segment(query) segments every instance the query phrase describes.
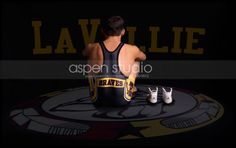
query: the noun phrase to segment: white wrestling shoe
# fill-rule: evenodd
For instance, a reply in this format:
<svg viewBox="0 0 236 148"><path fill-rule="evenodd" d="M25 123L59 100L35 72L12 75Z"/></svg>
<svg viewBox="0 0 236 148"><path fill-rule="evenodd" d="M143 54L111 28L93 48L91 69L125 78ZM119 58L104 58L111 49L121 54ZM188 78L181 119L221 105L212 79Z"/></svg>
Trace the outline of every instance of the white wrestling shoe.
<svg viewBox="0 0 236 148"><path fill-rule="evenodd" d="M148 101L153 104L157 103L158 91L158 87L156 87L156 90L152 90L149 88L148 87L149 91Z"/></svg>
<svg viewBox="0 0 236 148"><path fill-rule="evenodd" d="M162 95L163 102L166 104L169 104L173 102L172 93L172 87L168 93L162 86L163 93L163 97Z"/></svg>

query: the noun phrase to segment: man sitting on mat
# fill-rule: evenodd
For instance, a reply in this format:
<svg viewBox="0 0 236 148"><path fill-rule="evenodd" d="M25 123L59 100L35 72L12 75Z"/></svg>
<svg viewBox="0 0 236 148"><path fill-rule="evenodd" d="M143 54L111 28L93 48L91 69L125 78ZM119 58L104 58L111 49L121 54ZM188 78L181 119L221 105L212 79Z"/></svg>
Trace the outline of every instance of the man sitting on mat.
<svg viewBox="0 0 236 148"><path fill-rule="evenodd" d="M121 106L128 105L133 97L135 86L135 80L139 71L139 62L146 60L146 55L136 46L128 44L121 42L121 38L125 33L124 24L124 20L119 16L114 16L102 22L102 31L105 36L105 40L98 43L92 43L88 44L82 54L88 58L88 64L93 68L98 68L93 65L97 65L101 68L99 70L95 69L89 73L89 87L91 99L96 105L117 106Z"/></svg>

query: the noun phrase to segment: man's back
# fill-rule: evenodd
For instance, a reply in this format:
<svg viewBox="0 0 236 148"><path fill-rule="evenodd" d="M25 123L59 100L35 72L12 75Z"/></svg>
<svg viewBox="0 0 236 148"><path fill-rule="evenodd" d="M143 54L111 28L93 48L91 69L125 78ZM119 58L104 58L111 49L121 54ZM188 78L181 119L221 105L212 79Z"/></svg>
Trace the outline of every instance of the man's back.
<svg viewBox="0 0 236 148"><path fill-rule="evenodd" d="M135 86L135 80L137 75L139 71L139 66L138 61L142 61L146 59L146 55L135 46L127 44L121 43L121 37L125 34L124 23L123 19L118 16L114 16L104 21L102 26L103 32L106 39L101 42L88 44L83 52L84 56L88 56L88 64L90 64L92 70L89 74L90 94L91 100L97 104L102 105L117 106L121 106L129 104L133 95L134 90Z"/></svg>
<svg viewBox="0 0 236 148"><path fill-rule="evenodd" d="M140 60L145 60L146 57L145 56L136 46L128 44L124 44L118 56L118 65L122 74L124 74L127 78L132 72L132 68L136 61ZM102 49L99 43L91 43L86 47L86 51L84 52L87 52L89 64L92 66L95 65L100 65L100 67L103 63L103 59L104 57ZM106 48L109 52L114 52L114 51L118 46L120 43L121 42L117 42L107 41L106 40L103 42Z"/></svg>

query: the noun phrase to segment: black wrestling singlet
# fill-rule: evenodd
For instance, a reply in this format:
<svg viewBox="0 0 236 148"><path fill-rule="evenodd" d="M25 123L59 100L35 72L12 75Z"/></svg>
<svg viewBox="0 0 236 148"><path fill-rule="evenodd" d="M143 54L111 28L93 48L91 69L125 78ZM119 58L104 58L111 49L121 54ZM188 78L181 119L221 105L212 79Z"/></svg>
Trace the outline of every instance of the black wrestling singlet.
<svg viewBox="0 0 236 148"><path fill-rule="evenodd" d="M131 99L133 96L133 94L135 79L129 77L129 78L125 76L122 74L118 65L118 59L120 51L125 43L120 43L117 48L113 51L112 52L108 51L103 42L98 43L100 44L103 54L103 64L101 70L101 72L89 78L91 100L97 105L108 106L122 106L127 105L130 103Z"/></svg>

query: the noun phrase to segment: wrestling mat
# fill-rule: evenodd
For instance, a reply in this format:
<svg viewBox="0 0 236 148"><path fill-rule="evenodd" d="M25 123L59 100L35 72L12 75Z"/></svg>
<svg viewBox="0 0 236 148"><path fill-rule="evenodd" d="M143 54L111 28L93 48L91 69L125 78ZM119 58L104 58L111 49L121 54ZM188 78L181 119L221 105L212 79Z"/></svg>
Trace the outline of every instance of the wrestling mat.
<svg viewBox="0 0 236 148"><path fill-rule="evenodd" d="M208 125L219 119L223 114L224 110L221 104L205 95L176 88L173 88L173 103L169 105L164 104L161 100L162 93L160 88L158 94L158 103L153 105L146 102L146 92L148 92L148 87L154 88L157 86L145 85L137 85L138 91L136 97L128 107L96 107L90 102L89 98L88 87L81 87L52 92L38 97L24 104L14 108L9 115L11 119L18 128L22 128L27 131L43 133L44 134L56 136L62 136L66 138L91 139L106 139L117 140L141 138L154 137L179 133L188 131Z"/></svg>

